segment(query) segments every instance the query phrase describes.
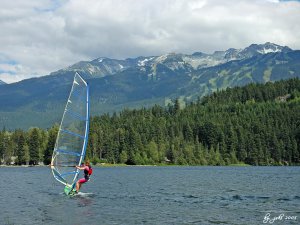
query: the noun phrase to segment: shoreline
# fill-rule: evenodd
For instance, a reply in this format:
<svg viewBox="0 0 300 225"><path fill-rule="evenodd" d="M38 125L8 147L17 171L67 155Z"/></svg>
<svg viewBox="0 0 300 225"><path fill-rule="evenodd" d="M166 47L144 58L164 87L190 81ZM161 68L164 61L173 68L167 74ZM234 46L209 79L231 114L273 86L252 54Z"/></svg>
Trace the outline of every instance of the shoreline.
<svg viewBox="0 0 300 225"><path fill-rule="evenodd" d="M46 165L0 165L0 169L2 167L6 168L7 166L7 168L10 167L16 167L14 168L19 167L25 167L23 168L32 167L49 167Z"/></svg>
<svg viewBox="0 0 300 225"><path fill-rule="evenodd" d="M118 164L103 163L99 164L93 165L93 167L209 167L207 166L212 167L295 167L300 166L300 165L261 165L255 166L257 165L241 164L219 165L187 165L167 164L163 164L143 165L136 165ZM0 165L0 168L16 168L21 167L25 168L38 167L50 167L47 165Z"/></svg>

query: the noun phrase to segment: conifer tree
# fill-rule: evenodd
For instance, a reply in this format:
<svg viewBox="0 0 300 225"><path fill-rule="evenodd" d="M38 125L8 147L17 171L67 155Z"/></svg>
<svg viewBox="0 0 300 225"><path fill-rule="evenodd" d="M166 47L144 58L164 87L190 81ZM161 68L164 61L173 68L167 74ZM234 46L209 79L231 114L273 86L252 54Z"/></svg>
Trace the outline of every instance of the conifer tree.
<svg viewBox="0 0 300 225"><path fill-rule="evenodd" d="M54 125L48 132L48 140L46 148L45 147L44 157L43 161L45 165L47 165L51 163L52 156L55 145L56 140L58 131L58 125Z"/></svg>
<svg viewBox="0 0 300 225"><path fill-rule="evenodd" d="M24 146L25 148L26 140L23 132L21 132L18 138L17 142L16 153L17 159L16 161L18 165L22 165L26 164L25 151Z"/></svg>
<svg viewBox="0 0 300 225"><path fill-rule="evenodd" d="M34 128L30 131L28 141L29 153L30 159L29 164L32 165L37 165L39 161L40 142L39 132L38 128Z"/></svg>

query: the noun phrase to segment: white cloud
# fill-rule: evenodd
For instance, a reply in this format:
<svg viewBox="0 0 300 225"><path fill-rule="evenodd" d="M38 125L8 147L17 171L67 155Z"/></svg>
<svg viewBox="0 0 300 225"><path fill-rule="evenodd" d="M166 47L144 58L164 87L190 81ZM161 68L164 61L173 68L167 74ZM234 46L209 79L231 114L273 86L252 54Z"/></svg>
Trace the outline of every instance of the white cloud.
<svg viewBox="0 0 300 225"><path fill-rule="evenodd" d="M18 0L12 1L0 0L0 27L1 31L0 40L0 79L6 82L12 82L29 77L44 75L82 60L90 60L102 56L114 58L121 58L134 57L142 55L157 55L172 52L192 53L196 51L211 52L217 50L224 50L231 47L242 48L254 43L264 43L268 41L296 49L300 48L300 17L300 3L296 1L254 0L188 0L65 0Z"/></svg>

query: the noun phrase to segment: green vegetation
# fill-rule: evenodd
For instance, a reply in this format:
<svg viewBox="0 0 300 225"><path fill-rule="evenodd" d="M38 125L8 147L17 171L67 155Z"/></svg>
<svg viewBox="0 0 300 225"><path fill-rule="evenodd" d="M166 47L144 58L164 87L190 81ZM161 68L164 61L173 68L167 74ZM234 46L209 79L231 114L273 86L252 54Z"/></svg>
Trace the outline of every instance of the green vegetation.
<svg viewBox="0 0 300 225"><path fill-rule="evenodd" d="M138 109L142 106L148 107L156 104L164 107L165 99L175 99L179 97L186 102L196 101L198 97L202 97L215 91L237 86L243 86L252 82L262 83L280 81L278 80L300 77L300 50L288 51L265 54L259 54L250 58L246 57L242 60L235 60L213 66L202 66L192 69L187 63L183 63L181 54L171 56L166 60L154 65L146 65L142 67L131 66L124 70L119 70L119 60L108 60L113 64L107 63L107 71L120 71L112 76L102 73L103 66L101 62L93 61L93 65L97 66L102 72L90 73L89 68L89 62L77 64L69 70L61 70L46 76L25 80L15 83L0 86L0 128L5 127L11 130L20 128L26 130L33 126L45 129L60 121L71 86L75 72L79 70L81 75L86 78L90 86L91 115L96 116L105 113L121 112L125 107ZM141 58L124 60L127 64L134 65L133 59L140 61Z"/></svg>
<svg viewBox="0 0 300 225"><path fill-rule="evenodd" d="M244 87L237 87L216 92L209 96L204 97L196 102L187 103L185 108L182 108L178 98L166 108L156 105L147 109L131 110L125 109L118 114L97 116L91 118L89 142L86 156L94 163L140 165L163 164L192 165L300 165L300 79L292 79L274 83L258 84L251 84ZM10 131L3 129L0 133L0 155L2 164L10 164L13 160L20 165L25 163L36 164L43 161L47 164L50 160L56 137L58 124L47 130L32 128L27 131L18 130Z"/></svg>

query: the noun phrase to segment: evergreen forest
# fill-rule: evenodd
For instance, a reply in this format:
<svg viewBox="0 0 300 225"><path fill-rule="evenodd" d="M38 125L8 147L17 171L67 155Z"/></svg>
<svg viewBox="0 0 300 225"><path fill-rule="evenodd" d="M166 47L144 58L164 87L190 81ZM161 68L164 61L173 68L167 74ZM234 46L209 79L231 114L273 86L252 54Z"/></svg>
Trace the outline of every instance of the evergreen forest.
<svg viewBox="0 0 300 225"><path fill-rule="evenodd" d="M300 82L299 78L265 83L267 84L252 84L242 87L227 88L226 90L219 90L194 102L186 102L184 106L177 98L166 107L156 105L150 108L132 109L123 109L120 113L108 114L91 117L87 157L93 164L102 163L137 165L226 165L239 164L262 165L300 165ZM29 164L33 165L50 163L53 150L59 126L56 124L46 130L39 128L31 128L26 131L19 129L9 131L4 128L0 132L0 163L8 165L14 164L19 165Z"/></svg>

